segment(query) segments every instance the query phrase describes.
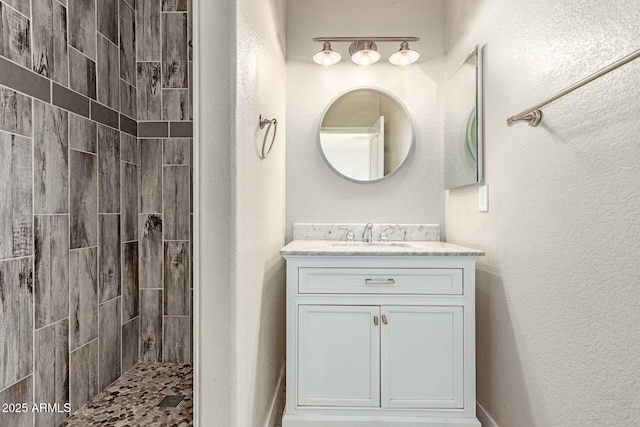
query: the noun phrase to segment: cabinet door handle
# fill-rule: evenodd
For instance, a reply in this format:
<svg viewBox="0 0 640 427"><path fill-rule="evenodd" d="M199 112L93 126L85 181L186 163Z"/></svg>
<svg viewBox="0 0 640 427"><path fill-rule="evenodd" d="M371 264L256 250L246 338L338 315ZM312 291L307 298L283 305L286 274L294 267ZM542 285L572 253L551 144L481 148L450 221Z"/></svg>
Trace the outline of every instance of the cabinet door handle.
<svg viewBox="0 0 640 427"><path fill-rule="evenodd" d="M379 325L379 319L377 315L375 315L373 321L374 319L374 325L377 326Z"/></svg>
<svg viewBox="0 0 640 427"><path fill-rule="evenodd" d="M385 279L372 279L368 278L364 280L366 284L379 285L390 285L395 284L395 280L393 278Z"/></svg>
<svg viewBox="0 0 640 427"><path fill-rule="evenodd" d="M388 324L387 317L387 316L383 314L382 317L382 321L384 325L387 325Z"/></svg>

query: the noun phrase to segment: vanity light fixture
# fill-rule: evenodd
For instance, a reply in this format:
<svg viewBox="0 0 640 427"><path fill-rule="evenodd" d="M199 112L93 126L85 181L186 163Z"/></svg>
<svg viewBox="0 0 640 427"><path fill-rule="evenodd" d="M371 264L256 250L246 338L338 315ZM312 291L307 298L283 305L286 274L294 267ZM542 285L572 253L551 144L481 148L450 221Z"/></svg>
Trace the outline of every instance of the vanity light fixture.
<svg viewBox="0 0 640 427"><path fill-rule="evenodd" d="M398 65L401 69L405 69L410 65L418 60L420 56L418 52L410 49L407 43L420 41L418 37L316 37L312 40L318 42L323 42L323 49L312 57L314 61L329 70L335 63L339 62L341 58L340 54L331 49L331 42L350 42L349 52L353 62L365 69L369 69L372 65L380 60L380 53L377 52L377 47L376 42L401 42L400 50L392 55L388 60L394 65Z"/></svg>
<svg viewBox="0 0 640 427"><path fill-rule="evenodd" d="M402 41L401 44L400 50L392 55L389 59L390 63L399 67L404 70L414 63L418 60L420 56L418 52L414 50L409 49L409 45L407 41Z"/></svg>
<svg viewBox="0 0 640 427"><path fill-rule="evenodd" d="M318 64L322 66L326 71L332 68L334 64L338 63L341 59L341 55L331 49L331 44L328 40L323 43L323 49L315 54L313 57L313 61Z"/></svg>

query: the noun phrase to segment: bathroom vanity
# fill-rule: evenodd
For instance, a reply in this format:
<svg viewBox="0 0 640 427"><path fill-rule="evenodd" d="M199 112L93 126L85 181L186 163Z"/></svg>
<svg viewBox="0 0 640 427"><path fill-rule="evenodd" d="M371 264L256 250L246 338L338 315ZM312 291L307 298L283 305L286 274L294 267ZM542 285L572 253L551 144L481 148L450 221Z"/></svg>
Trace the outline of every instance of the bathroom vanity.
<svg viewBox="0 0 640 427"><path fill-rule="evenodd" d="M287 352L286 405L283 427L434 426L481 426L476 418L475 393L475 261L483 252L437 241L348 242L335 240L294 240L280 251L287 261Z"/></svg>

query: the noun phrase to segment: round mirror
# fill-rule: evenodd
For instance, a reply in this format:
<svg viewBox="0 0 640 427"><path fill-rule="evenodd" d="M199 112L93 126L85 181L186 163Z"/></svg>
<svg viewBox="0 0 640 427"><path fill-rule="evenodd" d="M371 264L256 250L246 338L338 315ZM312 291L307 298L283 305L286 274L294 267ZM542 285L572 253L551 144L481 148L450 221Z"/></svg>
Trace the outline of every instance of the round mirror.
<svg viewBox="0 0 640 427"><path fill-rule="evenodd" d="M380 180L392 174L400 168L410 152L413 142L413 129L411 120L405 107L393 96L379 89L367 88L360 88L344 93L333 100L325 111L320 124L319 135L319 145L324 158L330 167L338 174L347 179L358 182L371 182Z"/></svg>

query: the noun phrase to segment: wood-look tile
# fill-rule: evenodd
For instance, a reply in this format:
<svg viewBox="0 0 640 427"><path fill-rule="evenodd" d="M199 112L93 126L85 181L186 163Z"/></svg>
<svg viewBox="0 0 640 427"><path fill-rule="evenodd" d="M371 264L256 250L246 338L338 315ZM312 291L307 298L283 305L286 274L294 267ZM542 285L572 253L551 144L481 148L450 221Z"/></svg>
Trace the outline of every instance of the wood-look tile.
<svg viewBox="0 0 640 427"><path fill-rule="evenodd" d="M72 351L86 344L97 337L98 331L97 319L98 313L97 274L97 248L86 248L70 251L70 347Z"/></svg>
<svg viewBox="0 0 640 427"><path fill-rule="evenodd" d="M30 6L30 2L25 0L2 0L2 2L7 4L11 6L18 11L28 17L31 17Z"/></svg>
<svg viewBox="0 0 640 427"><path fill-rule="evenodd" d="M32 99L29 97L4 87L0 87L0 130L4 130L10 132L26 136L31 137L32 133Z"/></svg>
<svg viewBox="0 0 640 427"><path fill-rule="evenodd" d="M30 410L34 401L33 396L33 375L29 375L28 377L13 385L8 389L0 391L0 402L8 404L27 404L29 409L27 412L22 412L0 411L0 426L13 427L32 427L34 413Z"/></svg>
<svg viewBox="0 0 640 427"><path fill-rule="evenodd" d="M194 84L193 75L193 62L189 60L188 82L189 87L188 89L189 93L188 95L189 115L189 120L193 120L193 88Z"/></svg>
<svg viewBox="0 0 640 427"><path fill-rule="evenodd" d="M118 45L118 0L97 0L97 27L98 31L112 42Z"/></svg>
<svg viewBox="0 0 640 427"><path fill-rule="evenodd" d="M140 254L139 258L140 288L163 288L163 248L162 225L162 216L155 214L141 214L139 217L139 234Z"/></svg>
<svg viewBox="0 0 640 427"><path fill-rule="evenodd" d="M150 139L142 139L139 141L140 151L140 213L158 213L162 212L162 140Z"/></svg>
<svg viewBox="0 0 640 427"><path fill-rule="evenodd" d="M186 13L162 13L162 20L163 31L162 40L162 58L163 88L187 88L187 80L188 66L186 46L187 46L187 18Z"/></svg>
<svg viewBox="0 0 640 427"><path fill-rule="evenodd" d="M69 368L70 366L70 380L69 378L70 389L69 394L72 412L76 411L99 392L99 380L98 367L99 347L98 340L96 339L87 344L70 353Z"/></svg>
<svg viewBox="0 0 640 427"><path fill-rule="evenodd" d="M166 165L191 165L192 149L191 150L192 140L187 138L183 138L181 139L165 139L163 142L163 163Z"/></svg>
<svg viewBox="0 0 640 427"><path fill-rule="evenodd" d="M120 31L120 77L129 83L135 86L136 70L135 27L135 13L131 7L122 0L120 0L120 13L119 17Z"/></svg>
<svg viewBox="0 0 640 427"><path fill-rule="evenodd" d="M34 208L36 214L45 214L68 213L68 112L39 101L34 101L34 164L36 165L34 173Z"/></svg>
<svg viewBox="0 0 640 427"><path fill-rule="evenodd" d="M70 221L71 225L70 234L71 249L86 247L97 246L97 216L98 212L97 177L97 156L73 150L69 150L70 174Z"/></svg>
<svg viewBox="0 0 640 427"><path fill-rule="evenodd" d="M137 119L137 93L136 88L130 85L124 81L120 79L120 112L134 119Z"/></svg>
<svg viewBox="0 0 640 427"><path fill-rule="evenodd" d="M137 236L138 196L138 165L121 162L121 189L122 195L121 207L122 211L121 218L122 227L121 225L122 240L123 242L136 240Z"/></svg>
<svg viewBox="0 0 640 427"><path fill-rule="evenodd" d="M29 19L12 9L1 3L0 4L0 55L5 57L27 68L31 69L31 46L30 23Z"/></svg>
<svg viewBox="0 0 640 427"><path fill-rule="evenodd" d="M69 147L75 149L92 153L97 153L97 127L96 123L79 115L71 114L69 116Z"/></svg>
<svg viewBox="0 0 640 427"><path fill-rule="evenodd" d="M125 1L132 9L136 10L136 0L125 0Z"/></svg>
<svg viewBox="0 0 640 427"><path fill-rule="evenodd" d="M69 31L69 44L91 59L95 61L96 57L96 19L95 0L68 0Z"/></svg>
<svg viewBox="0 0 640 427"><path fill-rule="evenodd" d="M71 89L84 95L92 99L96 100L96 67L95 62L74 49L69 49L69 85Z"/></svg>
<svg viewBox="0 0 640 427"><path fill-rule="evenodd" d="M191 341L190 320L190 316L164 316L164 343L163 347L164 351L163 358L163 363L176 363L187 364L191 363Z"/></svg>
<svg viewBox="0 0 640 427"><path fill-rule="evenodd" d="M35 220L35 266L34 285L35 313L35 327L40 328L68 317L69 313L69 215L36 215Z"/></svg>
<svg viewBox="0 0 640 427"><path fill-rule="evenodd" d="M98 125L98 141L99 185L98 189L99 193L99 213L116 213L120 212L120 133L119 131L103 125Z"/></svg>
<svg viewBox="0 0 640 427"><path fill-rule="evenodd" d="M121 375L121 345L120 298L116 298L99 305L99 389L102 390Z"/></svg>
<svg viewBox="0 0 640 427"><path fill-rule="evenodd" d="M138 316L139 312L139 286L138 255L138 241L122 244L122 323L126 322Z"/></svg>
<svg viewBox="0 0 640 427"><path fill-rule="evenodd" d="M34 340L35 350L34 382L35 402L42 403L57 404L62 408L64 404L69 402L69 358L68 335L68 318L35 332ZM64 412L43 412L35 412L35 426L59 426L68 415Z"/></svg>
<svg viewBox="0 0 640 427"><path fill-rule="evenodd" d="M67 40L67 9L55 0L32 0L34 6L32 22L33 42L33 70L38 73L55 81L64 86L68 86L68 63Z"/></svg>
<svg viewBox="0 0 640 427"><path fill-rule="evenodd" d="M0 391L32 372L33 296L33 280L32 257L0 261L0 314L0 338Z"/></svg>
<svg viewBox="0 0 640 427"><path fill-rule="evenodd" d="M121 372L124 373L138 363L139 357L139 345L140 335L139 333L140 317L137 317L122 325L122 365Z"/></svg>
<svg viewBox="0 0 640 427"><path fill-rule="evenodd" d="M194 237L193 239L194 231L194 216L192 212L190 215L190 238L189 243L190 255L190 266L189 270L190 274L189 281L189 286L191 290L193 290L194 284L193 278L194 276L194 255L193 257L194 252L193 247L194 249ZM191 307L193 307L193 291L192 294L192 298ZM189 312L193 315L193 309Z"/></svg>
<svg viewBox="0 0 640 427"><path fill-rule="evenodd" d="M189 246L188 242L176 242L173 241L164 243L164 315L189 315Z"/></svg>
<svg viewBox="0 0 640 427"><path fill-rule="evenodd" d="M101 303L109 300L121 295L121 260L120 219L119 215L99 215L99 302Z"/></svg>
<svg viewBox="0 0 640 427"><path fill-rule="evenodd" d="M119 54L118 47L98 33L97 52L97 100L113 109L117 110L120 108L119 101L120 84L119 73Z"/></svg>
<svg viewBox="0 0 640 427"><path fill-rule="evenodd" d="M31 140L26 138L1 132L0 134L0 259L4 259L32 255L33 251L32 241L33 233L33 215L32 196L33 192L31 183L32 165Z"/></svg>
<svg viewBox="0 0 640 427"><path fill-rule="evenodd" d="M137 61L161 61L161 40L160 27L161 5L160 1L156 0L138 0L137 5L137 38L136 42L137 56Z"/></svg>
<svg viewBox="0 0 640 427"><path fill-rule="evenodd" d="M162 120L177 121L189 120L190 110L188 89L163 89L163 109Z"/></svg>
<svg viewBox="0 0 640 427"><path fill-rule="evenodd" d="M187 1L185 0L162 0L162 11L164 12L187 11Z"/></svg>
<svg viewBox="0 0 640 427"><path fill-rule="evenodd" d="M122 161L138 164L139 162L139 154L138 139L134 136L128 134L124 132L120 132L120 139L121 147L120 152Z"/></svg>
<svg viewBox="0 0 640 427"><path fill-rule="evenodd" d="M186 166L165 166L163 170L163 200L164 238L167 240L189 240L190 186L190 167Z"/></svg>
<svg viewBox="0 0 640 427"><path fill-rule="evenodd" d="M162 101L161 78L161 69L160 62L138 62L137 67L137 94L138 120L161 120L162 116Z"/></svg>
<svg viewBox="0 0 640 427"><path fill-rule="evenodd" d="M193 4L193 0L188 0L188 9L187 24L187 28L188 34L187 32L188 44L187 48L188 54L188 60L191 61L193 60Z"/></svg>
<svg viewBox="0 0 640 427"><path fill-rule="evenodd" d="M162 290L153 290L141 289L140 314L140 341L141 345L140 352L140 362L161 362L163 354L162 352L163 330L162 297Z"/></svg>

